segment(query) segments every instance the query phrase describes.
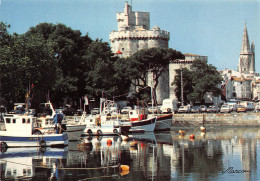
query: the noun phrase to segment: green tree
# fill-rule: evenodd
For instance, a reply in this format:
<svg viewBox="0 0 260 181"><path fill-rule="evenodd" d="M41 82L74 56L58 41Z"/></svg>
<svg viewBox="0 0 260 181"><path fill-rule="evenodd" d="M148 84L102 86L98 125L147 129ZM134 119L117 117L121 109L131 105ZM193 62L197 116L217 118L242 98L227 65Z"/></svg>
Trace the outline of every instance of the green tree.
<svg viewBox="0 0 260 181"><path fill-rule="evenodd" d="M183 76L184 100L187 101L194 102L196 101L203 102L204 98L203 100L204 95L208 92L212 92L214 96L217 96L221 94L221 89L217 86L221 83L222 79L221 75L213 65L209 65L206 61L197 59L193 62L190 70L184 69L183 70ZM181 71L177 70L177 74L174 81L171 85L177 85L175 91L180 101L180 92L181 88L180 79L180 72Z"/></svg>
<svg viewBox="0 0 260 181"><path fill-rule="evenodd" d="M52 50L49 46L40 35L27 36L26 34L20 35L15 34L11 36L10 41L8 45L2 45L0 48L1 62L0 60L1 78L1 92L3 97L11 104L18 101L23 102L25 98L26 91L28 88L30 83L32 83L36 86L38 91L34 100L37 100L41 95L39 90L46 90L53 82L54 69L52 55Z"/></svg>
<svg viewBox="0 0 260 181"><path fill-rule="evenodd" d="M176 95L179 99L181 102L181 71L182 71L183 89L183 99L184 103L189 103L188 94L194 91L193 89L192 82L192 73L189 69L185 68L181 69L177 69L176 72L177 76L175 78L173 83L171 84L176 86L175 93Z"/></svg>
<svg viewBox="0 0 260 181"><path fill-rule="evenodd" d="M159 79L162 74L167 68L171 60L180 59L184 57L184 56L181 52L174 50L170 48L150 48L148 49L143 49L137 52L133 55L130 57L126 59L126 63L125 65L127 68L127 72L131 80L133 85L142 88L140 89L146 88L149 83L148 82L148 72L152 72L152 89L154 96L153 98L156 103L156 91L155 91L158 85Z"/></svg>

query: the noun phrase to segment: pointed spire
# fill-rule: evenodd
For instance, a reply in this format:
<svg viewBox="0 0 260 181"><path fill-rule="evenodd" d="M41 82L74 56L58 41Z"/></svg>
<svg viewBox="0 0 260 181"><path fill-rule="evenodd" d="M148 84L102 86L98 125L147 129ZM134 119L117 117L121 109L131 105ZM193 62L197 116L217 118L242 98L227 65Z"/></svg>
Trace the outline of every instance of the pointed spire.
<svg viewBox="0 0 260 181"><path fill-rule="evenodd" d="M243 35L241 49L240 54L246 54L250 52L250 47L248 35L247 31L246 22L245 23L244 31Z"/></svg>

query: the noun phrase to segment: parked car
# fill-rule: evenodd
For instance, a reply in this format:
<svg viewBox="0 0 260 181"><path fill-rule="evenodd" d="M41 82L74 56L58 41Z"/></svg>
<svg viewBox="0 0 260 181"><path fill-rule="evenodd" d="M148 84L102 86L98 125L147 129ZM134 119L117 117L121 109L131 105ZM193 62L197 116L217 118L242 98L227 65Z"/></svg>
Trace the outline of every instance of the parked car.
<svg viewBox="0 0 260 181"><path fill-rule="evenodd" d="M258 102L255 107L255 111L258 112L260 111L260 102Z"/></svg>
<svg viewBox="0 0 260 181"><path fill-rule="evenodd" d="M247 111L253 111L255 109L254 102L248 101L242 101L244 102L240 102L240 106L241 105L245 106Z"/></svg>
<svg viewBox="0 0 260 181"><path fill-rule="evenodd" d="M131 109L132 111L132 107L128 106L126 107L124 107L121 111L122 114L128 114Z"/></svg>
<svg viewBox="0 0 260 181"><path fill-rule="evenodd" d="M190 107L188 106L180 106L178 110L178 113L190 113Z"/></svg>
<svg viewBox="0 0 260 181"><path fill-rule="evenodd" d="M192 106L191 111L191 113L200 113L201 112L200 107L201 106Z"/></svg>
<svg viewBox="0 0 260 181"><path fill-rule="evenodd" d="M201 112L207 112L207 106L203 105L201 105L200 108Z"/></svg>
<svg viewBox="0 0 260 181"><path fill-rule="evenodd" d="M210 105L207 109L207 112L210 113L218 113L219 112L219 108L213 105L211 107Z"/></svg>
<svg viewBox="0 0 260 181"><path fill-rule="evenodd" d="M240 112L246 112L247 111L245 106L243 105L239 105L237 109L238 114Z"/></svg>
<svg viewBox="0 0 260 181"><path fill-rule="evenodd" d="M229 106L231 109L231 111L237 111L237 103L229 102L225 103L225 104L229 105Z"/></svg>
<svg viewBox="0 0 260 181"><path fill-rule="evenodd" d="M232 112L232 109L229 105L225 104L221 106L220 112L223 113L228 113Z"/></svg>
<svg viewBox="0 0 260 181"><path fill-rule="evenodd" d="M151 107L153 106L149 107L148 108L148 113L151 114L151 113L160 114L161 112L160 108L155 106Z"/></svg>

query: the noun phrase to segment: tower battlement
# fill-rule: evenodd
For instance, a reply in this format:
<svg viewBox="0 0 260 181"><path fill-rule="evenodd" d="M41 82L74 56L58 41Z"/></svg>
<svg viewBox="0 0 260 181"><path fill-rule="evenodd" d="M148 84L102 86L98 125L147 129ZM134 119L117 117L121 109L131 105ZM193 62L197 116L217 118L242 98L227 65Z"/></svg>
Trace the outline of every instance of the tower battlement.
<svg viewBox="0 0 260 181"><path fill-rule="evenodd" d="M109 38L111 42L115 41L126 40L161 40L168 41L170 37L170 33L166 31L158 29L154 29L150 30L140 29L141 30L135 29L137 30L130 31L126 30L120 31L114 31L110 32L109 37Z"/></svg>

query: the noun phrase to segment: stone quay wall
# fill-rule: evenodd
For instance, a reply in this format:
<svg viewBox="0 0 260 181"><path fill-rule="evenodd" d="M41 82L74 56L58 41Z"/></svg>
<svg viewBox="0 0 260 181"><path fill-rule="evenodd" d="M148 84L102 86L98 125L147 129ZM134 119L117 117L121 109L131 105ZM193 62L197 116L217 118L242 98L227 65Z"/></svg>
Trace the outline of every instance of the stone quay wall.
<svg viewBox="0 0 260 181"><path fill-rule="evenodd" d="M231 113L223 114L217 113L219 114L174 114L172 125L172 127L185 125L186 126L199 126L203 124L207 126L260 126L260 113Z"/></svg>

